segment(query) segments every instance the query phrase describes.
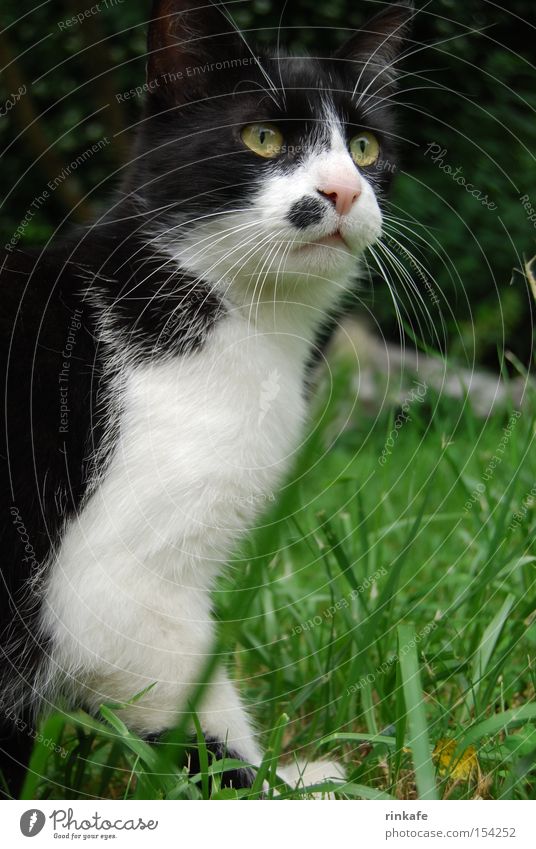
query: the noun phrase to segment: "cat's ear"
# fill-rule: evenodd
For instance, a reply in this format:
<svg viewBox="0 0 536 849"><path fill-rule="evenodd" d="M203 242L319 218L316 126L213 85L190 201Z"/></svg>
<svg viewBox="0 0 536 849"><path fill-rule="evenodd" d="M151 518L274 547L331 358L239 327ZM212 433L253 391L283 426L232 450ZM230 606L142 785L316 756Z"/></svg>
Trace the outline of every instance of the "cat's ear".
<svg viewBox="0 0 536 849"><path fill-rule="evenodd" d="M385 86L396 79L396 63L400 56L411 28L412 19L415 15L413 3L409 0L398 0L372 18L334 54L335 59L347 63L349 70L356 78L360 76L367 83L377 77L379 84Z"/></svg>
<svg viewBox="0 0 536 849"><path fill-rule="evenodd" d="M150 94L167 103L180 103L196 87L201 87L205 68L211 64L216 65L227 60L236 60L244 51L243 42L223 4L217 0L154 0L148 34L147 88Z"/></svg>

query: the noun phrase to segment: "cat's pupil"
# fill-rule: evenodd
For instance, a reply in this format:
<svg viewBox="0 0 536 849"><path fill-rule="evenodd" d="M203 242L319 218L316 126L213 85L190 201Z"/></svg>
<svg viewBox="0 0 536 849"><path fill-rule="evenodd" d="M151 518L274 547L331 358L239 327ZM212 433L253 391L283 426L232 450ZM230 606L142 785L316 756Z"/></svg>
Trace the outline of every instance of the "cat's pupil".
<svg viewBox="0 0 536 849"><path fill-rule="evenodd" d="M263 145L266 137L266 132L265 130L261 130L260 133L260 141Z"/></svg>

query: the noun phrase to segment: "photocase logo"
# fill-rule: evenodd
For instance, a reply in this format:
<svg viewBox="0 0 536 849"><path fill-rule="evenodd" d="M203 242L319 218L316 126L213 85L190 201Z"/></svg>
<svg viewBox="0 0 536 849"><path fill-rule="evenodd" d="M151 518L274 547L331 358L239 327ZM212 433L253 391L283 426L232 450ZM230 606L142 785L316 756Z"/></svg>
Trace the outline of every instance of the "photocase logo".
<svg viewBox="0 0 536 849"><path fill-rule="evenodd" d="M23 835L27 837L33 837L40 833L44 826L46 821L45 815L42 811L35 809L30 809L22 814L20 821L20 828Z"/></svg>
<svg viewBox="0 0 536 849"><path fill-rule="evenodd" d="M260 408L258 422L259 426L263 421L270 408L272 403L277 397L280 391L279 374L278 370L274 370L269 373L268 378L261 382L261 387L260 400L259 404Z"/></svg>

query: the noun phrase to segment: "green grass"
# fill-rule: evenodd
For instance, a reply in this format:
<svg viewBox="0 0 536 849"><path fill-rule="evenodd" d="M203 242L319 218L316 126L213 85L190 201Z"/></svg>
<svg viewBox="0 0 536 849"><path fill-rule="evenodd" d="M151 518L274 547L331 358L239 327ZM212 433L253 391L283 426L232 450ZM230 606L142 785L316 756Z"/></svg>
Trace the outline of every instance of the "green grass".
<svg viewBox="0 0 536 849"><path fill-rule="evenodd" d="M347 372L317 405L311 437L303 447L293 474L263 525L254 532L214 594L221 627L214 657L202 674L209 678L217 661L228 662L261 730L266 756L249 797L257 798L268 781L268 797L298 798L307 791L291 791L277 779L277 765L288 757L337 759L345 765L349 783L338 793L341 798L533 798L536 779L536 704L535 700L536 598L535 509L527 498L536 481L536 457L532 449L534 398L516 420L509 409L485 422L474 417L469 405L426 395L425 403L413 403L383 466L379 461L398 411L389 409L372 421L357 406L343 429L351 395ZM110 706L98 721L82 713L52 716L41 730L45 743L37 743L24 792L25 798L226 798L245 794L218 788L222 762L213 763L200 741L202 774L188 779L184 769L185 720L161 747L151 746L130 733ZM455 752L438 763L432 753L450 740ZM65 757L50 751L51 740L65 749ZM194 709L202 688L190 698Z"/></svg>

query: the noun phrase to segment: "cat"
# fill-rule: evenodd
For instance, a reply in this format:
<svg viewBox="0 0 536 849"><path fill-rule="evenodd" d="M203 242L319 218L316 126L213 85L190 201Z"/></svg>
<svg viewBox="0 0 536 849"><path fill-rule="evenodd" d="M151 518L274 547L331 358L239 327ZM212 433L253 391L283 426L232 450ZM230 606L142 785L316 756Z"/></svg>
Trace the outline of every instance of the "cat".
<svg viewBox="0 0 536 849"><path fill-rule="evenodd" d="M0 448L2 587L2 741L4 772L13 793L22 776L34 721L56 705L81 706L95 715L103 702L126 702L147 691L119 713L130 729L152 741L173 725L212 645L211 587L234 547L253 524L279 484L306 430L305 376L315 340L357 283L360 257L382 234L381 201L389 187L397 150L392 105L395 70L413 13L411 2L390 5L329 58L296 57L253 47L217 2L158 0L153 6L148 32L147 98L127 173L111 206L99 219L38 250L6 249L0 263L0 348L4 418ZM263 758L247 712L227 672L220 668L205 693L197 713L209 749L257 766ZM286 767L281 774L290 784L344 777L339 765L319 762ZM249 787L254 773L247 768L224 775L224 783Z"/></svg>

